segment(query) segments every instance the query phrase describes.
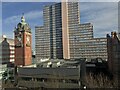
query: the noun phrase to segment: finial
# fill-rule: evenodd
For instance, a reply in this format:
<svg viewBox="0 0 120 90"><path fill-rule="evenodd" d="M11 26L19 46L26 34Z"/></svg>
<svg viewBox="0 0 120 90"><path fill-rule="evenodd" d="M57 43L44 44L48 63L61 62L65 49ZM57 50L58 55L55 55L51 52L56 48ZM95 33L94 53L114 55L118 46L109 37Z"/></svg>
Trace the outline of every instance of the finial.
<svg viewBox="0 0 120 90"><path fill-rule="evenodd" d="M22 13L21 22L25 22L24 13Z"/></svg>

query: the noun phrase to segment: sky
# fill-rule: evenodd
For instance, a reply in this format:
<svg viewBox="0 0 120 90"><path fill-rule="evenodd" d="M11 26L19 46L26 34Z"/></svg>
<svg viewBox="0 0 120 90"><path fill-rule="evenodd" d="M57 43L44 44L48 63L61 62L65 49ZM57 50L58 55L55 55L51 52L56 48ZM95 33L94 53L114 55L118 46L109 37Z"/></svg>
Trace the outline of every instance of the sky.
<svg viewBox="0 0 120 90"><path fill-rule="evenodd" d="M2 34L2 3L0 1L0 28L1 26L0 31L0 37Z"/></svg>
<svg viewBox="0 0 120 90"><path fill-rule="evenodd" d="M27 2L25 1L30 2L60 2L61 0L1 0L0 1L5 2ZM78 0L81 2L116 2L120 1L120 0ZM74 0L63 0L61 1L76 1Z"/></svg>
<svg viewBox="0 0 120 90"><path fill-rule="evenodd" d="M2 34L4 34L8 37L13 38L13 34L14 28L21 20L22 13L24 13L24 14L27 24L28 22L32 30L32 46L34 50L35 48L35 26L42 26L43 24L43 8L45 5L49 5L55 3L53 2L2 2ZM85 23L89 22L93 24L94 28L94 36L97 37L106 37L106 34L110 34L112 30L113 31L117 31L118 29L118 3L116 2L80 2L80 21L81 23ZM1 18L0 20L1 22Z"/></svg>

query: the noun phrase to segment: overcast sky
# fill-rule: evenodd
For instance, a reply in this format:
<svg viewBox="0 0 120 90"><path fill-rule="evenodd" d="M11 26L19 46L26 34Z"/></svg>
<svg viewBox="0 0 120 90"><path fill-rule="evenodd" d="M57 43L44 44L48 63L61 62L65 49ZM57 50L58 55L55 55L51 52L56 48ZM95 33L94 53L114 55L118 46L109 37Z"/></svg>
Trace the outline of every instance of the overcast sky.
<svg viewBox="0 0 120 90"><path fill-rule="evenodd" d="M13 38L13 32L14 28L20 21L22 14L22 13L26 13L24 15L26 19L26 23L27 21L32 29L33 45L33 49L35 45L34 36L35 38L35 26L39 26L43 25L43 7L46 5L52 4L54 2L4 2L7 1L8 0L4 0L2 3L2 34L8 35L6 36L9 37ZM81 2L80 5L80 19L81 23L91 22L93 24L94 28L94 36L97 37L105 37L107 33L110 33L112 31L117 31L118 27L118 3L116 2ZM112 1L118 1L116 0L109 0ZM89 1L94 1L92 0L86 0ZM15 0L10 0L13 1L17 1ZM33 1L37 1L39 0L35 0ZM34 0L30 0L32 1ZM98 1L100 0L96 0Z"/></svg>

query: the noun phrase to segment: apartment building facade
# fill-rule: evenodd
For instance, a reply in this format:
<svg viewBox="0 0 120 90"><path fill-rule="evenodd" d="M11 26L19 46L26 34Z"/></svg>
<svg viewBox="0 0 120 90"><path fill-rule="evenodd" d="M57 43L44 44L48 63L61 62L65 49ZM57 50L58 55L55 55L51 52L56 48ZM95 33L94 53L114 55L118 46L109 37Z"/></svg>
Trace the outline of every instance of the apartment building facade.
<svg viewBox="0 0 120 90"><path fill-rule="evenodd" d="M105 60L107 60L107 38L94 38L93 33L93 25L90 23L80 24L80 16L79 3L77 2L61 2L63 3L58 3L44 7L43 13L44 21L44 25L42 26L36 26L35 29L36 29L35 31L36 49L36 56L37 60L48 58L53 59L70 59L85 58L89 59L90 58L102 58Z"/></svg>
<svg viewBox="0 0 120 90"><path fill-rule="evenodd" d="M0 62L3 64L7 64L11 62L14 63L15 57L14 53L15 55L14 41L14 39L8 38L4 35L0 38Z"/></svg>

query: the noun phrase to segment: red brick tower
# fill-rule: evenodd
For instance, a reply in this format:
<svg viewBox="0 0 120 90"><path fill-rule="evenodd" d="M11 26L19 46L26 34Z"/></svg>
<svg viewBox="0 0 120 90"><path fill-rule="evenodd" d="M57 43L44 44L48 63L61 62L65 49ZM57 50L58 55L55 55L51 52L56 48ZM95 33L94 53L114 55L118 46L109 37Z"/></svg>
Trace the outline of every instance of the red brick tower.
<svg viewBox="0 0 120 90"><path fill-rule="evenodd" d="M16 28L15 29L14 34L15 38L14 36L15 40L15 65L19 66L23 65L21 66L30 65L32 62L32 56L31 41L31 30L29 26L25 21L25 19L23 15L21 18L21 22L19 23L18 24Z"/></svg>

